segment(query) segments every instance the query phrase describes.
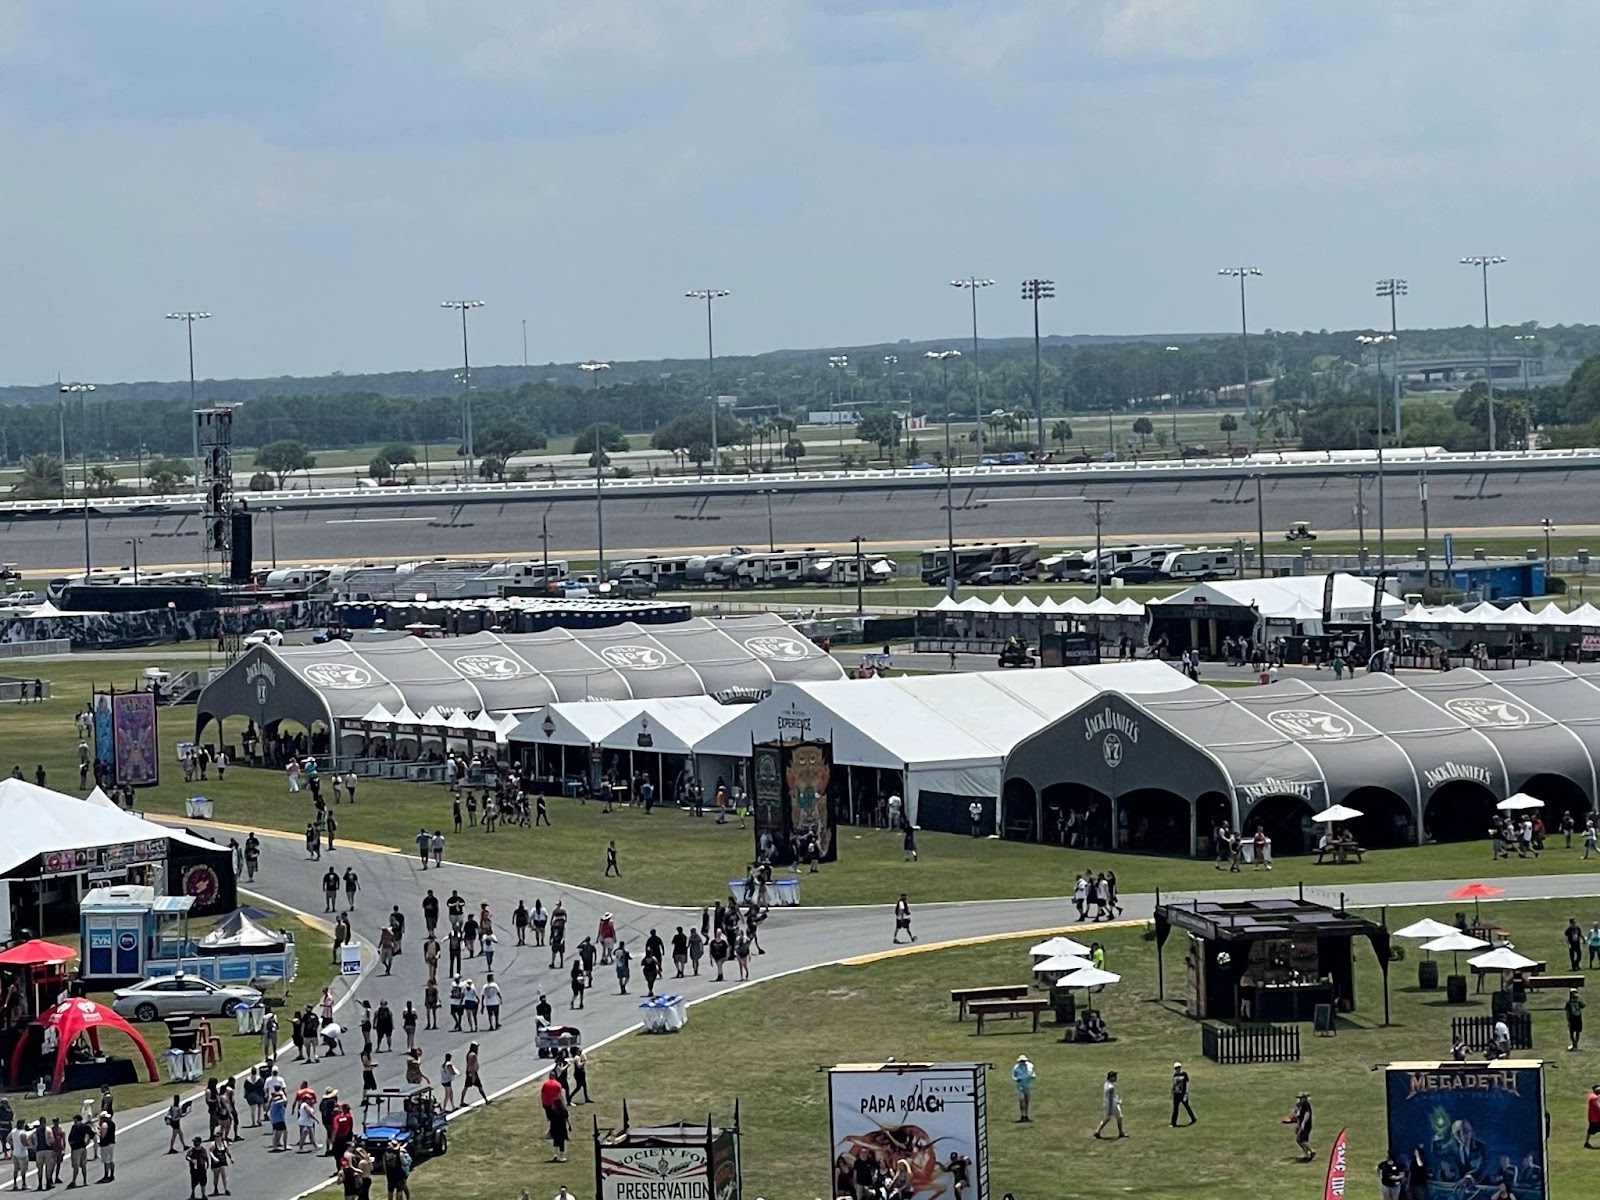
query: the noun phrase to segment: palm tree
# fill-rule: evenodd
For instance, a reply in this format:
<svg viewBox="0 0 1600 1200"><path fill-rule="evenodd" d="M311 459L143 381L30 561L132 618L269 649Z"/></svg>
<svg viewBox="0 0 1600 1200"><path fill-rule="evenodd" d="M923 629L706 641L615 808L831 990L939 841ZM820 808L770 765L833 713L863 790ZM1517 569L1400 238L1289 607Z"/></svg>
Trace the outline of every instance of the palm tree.
<svg viewBox="0 0 1600 1200"><path fill-rule="evenodd" d="M21 477L13 487L13 492L19 499L30 499L60 498L64 493L65 476L62 461L54 455L46 454L25 455L21 461Z"/></svg>
<svg viewBox="0 0 1600 1200"><path fill-rule="evenodd" d="M1051 439L1057 443L1064 453L1067 442L1072 439L1073 433L1069 423L1064 420L1057 420L1052 423L1050 435Z"/></svg>
<svg viewBox="0 0 1600 1200"><path fill-rule="evenodd" d="M95 494L102 496L108 496L112 494L117 482L117 477L110 469L102 465L98 465L90 468L89 473L89 483Z"/></svg>

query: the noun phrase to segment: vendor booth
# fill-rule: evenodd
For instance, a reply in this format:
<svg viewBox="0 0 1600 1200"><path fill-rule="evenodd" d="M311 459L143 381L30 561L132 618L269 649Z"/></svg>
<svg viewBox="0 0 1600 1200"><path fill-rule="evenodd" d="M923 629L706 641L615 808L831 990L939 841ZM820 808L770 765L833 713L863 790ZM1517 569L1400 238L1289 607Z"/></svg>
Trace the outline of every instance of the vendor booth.
<svg viewBox="0 0 1600 1200"><path fill-rule="evenodd" d="M242 913L234 913L201 939L192 938L187 927L194 903L189 896L158 896L150 887L124 886L93 889L80 901L80 935L87 952L81 978L97 986L175 974L181 971L218 983L278 983L293 979L296 963L292 934L266 931Z"/></svg>
<svg viewBox="0 0 1600 1200"><path fill-rule="evenodd" d="M113 1010L85 998L73 997L49 1008L38 1021L26 1027L22 1039L7 1063L6 1082L12 1089L43 1077L52 1092L92 1089L137 1082L137 1072L132 1060L108 1055L100 1044L103 1031L114 1031L129 1037L143 1061L151 1083L159 1080L155 1060L147 1044L135 1028Z"/></svg>
<svg viewBox="0 0 1600 1200"><path fill-rule="evenodd" d="M1253 1021L1293 1022L1318 1020L1320 1008L1331 1023L1334 1013L1353 1011L1356 1006L1353 959L1355 938L1367 938L1383 972L1385 1025L1389 1014L1388 977L1390 933L1383 925L1303 899L1286 898L1251 901L1201 901L1158 905L1155 910L1159 997L1165 999L1165 944L1175 929L1186 934L1184 1001L1190 1017Z"/></svg>

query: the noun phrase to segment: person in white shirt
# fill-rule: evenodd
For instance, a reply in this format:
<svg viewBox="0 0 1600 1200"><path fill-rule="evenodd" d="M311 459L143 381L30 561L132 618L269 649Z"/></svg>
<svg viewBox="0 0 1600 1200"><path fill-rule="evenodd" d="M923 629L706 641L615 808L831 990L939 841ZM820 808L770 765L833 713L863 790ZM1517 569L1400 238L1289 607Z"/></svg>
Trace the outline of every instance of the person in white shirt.
<svg viewBox="0 0 1600 1200"><path fill-rule="evenodd" d="M891 795L887 802L889 827L892 831L900 828L900 818L902 803L899 795Z"/></svg>
<svg viewBox="0 0 1600 1200"><path fill-rule="evenodd" d="M502 994L500 986L491 972L487 977L481 993L481 1003L491 1031L500 1028L500 1009L502 1001Z"/></svg>
<svg viewBox="0 0 1600 1200"><path fill-rule="evenodd" d="M983 806L979 801L974 800L969 804L968 811L971 827L971 836L977 838L981 836L981 824L983 812Z"/></svg>
<svg viewBox="0 0 1600 1200"><path fill-rule="evenodd" d="M29 1159L29 1138L25 1121L18 1121L13 1127L9 1136L9 1150L13 1165L13 1176L12 1191L17 1192L27 1192L26 1182Z"/></svg>
<svg viewBox="0 0 1600 1200"><path fill-rule="evenodd" d="M1108 1071L1103 1086L1103 1117L1093 1136L1098 1139L1108 1124L1115 1120L1118 1138L1126 1137L1123 1122L1123 1113L1121 1101L1117 1086L1117 1071Z"/></svg>

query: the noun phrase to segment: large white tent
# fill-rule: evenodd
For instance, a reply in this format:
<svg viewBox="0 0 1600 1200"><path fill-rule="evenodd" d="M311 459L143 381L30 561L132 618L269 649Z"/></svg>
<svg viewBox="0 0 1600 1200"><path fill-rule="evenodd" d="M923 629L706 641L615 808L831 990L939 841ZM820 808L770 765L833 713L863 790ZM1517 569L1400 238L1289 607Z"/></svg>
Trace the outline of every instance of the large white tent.
<svg viewBox="0 0 1600 1200"><path fill-rule="evenodd" d="M606 749L628 749L649 748L660 754L687 756L693 754L698 743L738 717L746 706L722 704L709 697L691 696L658 699L611 731L599 744Z"/></svg>
<svg viewBox="0 0 1600 1200"><path fill-rule="evenodd" d="M1188 608L1203 604L1219 608L1256 608L1261 620L1303 623L1318 626L1306 632L1319 633L1330 576L1322 575L1217 580L1200 583L1168 597L1149 601L1149 608L1156 613L1163 607ZM1381 618L1397 618L1406 610L1402 599L1385 594L1380 599L1371 581L1340 572L1332 576L1331 618L1334 623L1363 623L1371 620L1375 599L1380 605Z"/></svg>
<svg viewBox="0 0 1600 1200"><path fill-rule="evenodd" d="M1162 693L1194 687L1187 678L1163 662L1146 660L1081 667L881 678L858 681L781 685L768 697L695 744L699 758L743 759L749 756L752 743L801 738L831 739L835 764L904 772L906 812L917 821L921 792L975 798L991 805L999 793L1004 758L1017 743L1106 691ZM718 769L713 764L702 768L702 778Z"/></svg>

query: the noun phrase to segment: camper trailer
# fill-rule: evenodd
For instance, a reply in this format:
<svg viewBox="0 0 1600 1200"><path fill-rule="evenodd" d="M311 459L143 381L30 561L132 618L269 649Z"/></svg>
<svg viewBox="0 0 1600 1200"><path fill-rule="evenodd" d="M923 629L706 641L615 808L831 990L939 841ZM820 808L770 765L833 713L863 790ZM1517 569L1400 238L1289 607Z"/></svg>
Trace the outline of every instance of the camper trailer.
<svg viewBox="0 0 1600 1200"><path fill-rule="evenodd" d="M691 582L690 563L704 563L704 556L690 555L660 555L611 564L607 573L609 580L616 581L631 579L643 580L650 583L660 590L683 588Z"/></svg>
<svg viewBox="0 0 1600 1200"><path fill-rule="evenodd" d="M1232 548L1202 548L1169 552L1160 562L1158 569L1158 577L1163 579L1193 581L1212 579L1235 574L1238 569L1238 556Z"/></svg>

